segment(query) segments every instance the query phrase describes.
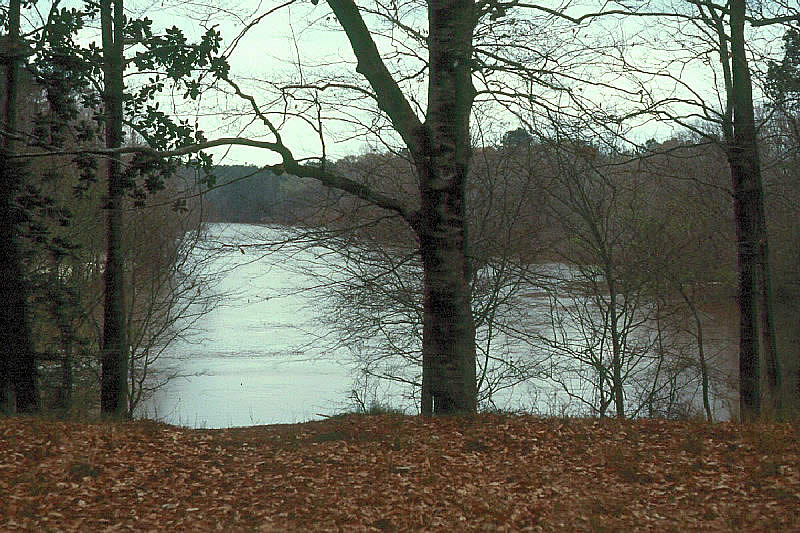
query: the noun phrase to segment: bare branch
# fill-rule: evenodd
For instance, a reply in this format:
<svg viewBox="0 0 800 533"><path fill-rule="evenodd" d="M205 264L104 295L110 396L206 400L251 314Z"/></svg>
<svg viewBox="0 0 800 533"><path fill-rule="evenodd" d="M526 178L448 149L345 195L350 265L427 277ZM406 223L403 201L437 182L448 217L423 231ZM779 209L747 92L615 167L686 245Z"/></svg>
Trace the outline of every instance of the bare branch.
<svg viewBox="0 0 800 533"><path fill-rule="evenodd" d="M378 105L389 117L394 127L406 144L412 154L422 153L421 135L424 135L424 127L384 63L373 39L355 3L351 0L328 0L329 5L346 33L358 62L356 70L366 78L375 92Z"/></svg>
<svg viewBox="0 0 800 533"><path fill-rule="evenodd" d="M575 17L569 16L561 10L550 8L536 4L518 3L514 3L512 7L518 7L540 11L557 17L575 24L580 24L587 20L609 16L660 17L666 17L681 18L691 20L693 16L672 12L661 12L657 11L653 12L639 12L632 10L617 9L588 13Z"/></svg>
<svg viewBox="0 0 800 533"><path fill-rule="evenodd" d="M278 152L280 145L271 142L235 137L224 137L210 141L188 145L171 150L158 150L142 145L132 145L115 148L86 147L88 148L54 151L23 153L15 154L12 158L37 158L87 154L107 156L140 153L155 158L179 157L199 152L208 149L220 146L234 145L247 146L266 149Z"/></svg>
<svg viewBox="0 0 800 533"><path fill-rule="evenodd" d="M127 146L114 149L102 148L92 148L51 152L16 154L13 158L35 158L85 154L90 154L107 156L140 153L155 158L163 158L184 156L219 146L239 145L266 149L282 155L283 163L274 165L268 165L262 168L279 173L286 172L297 177L312 178L320 181L323 185L349 193L377 206L397 213L415 229L418 215L401 201L373 190L366 185L324 168L300 164L294 157L289 149L282 144L243 138L230 137L189 145L172 150L156 150L148 146Z"/></svg>
<svg viewBox="0 0 800 533"><path fill-rule="evenodd" d="M290 89L309 89L317 91L324 91L328 89L345 89L358 92L372 99L377 100L377 96L373 93L363 88L356 85L343 83L331 82L326 82L326 83L319 85L311 83L288 84L281 87L282 91Z"/></svg>
<svg viewBox="0 0 800 533"><path fill-rule="evenodd" d="M666 17L690 20L694 19L694 15L663 11L640 11L620 9L615 9L588 13L575 17L568 15L561 10L550 8L542 5L512 2L509 6L535 10L543 12L578 25L588 20L609 16L642 17ZM765 18L760 18L749 16L745 18L752 26L757 27L800 21L800 14L796 14ZM704 7L728 14L730 10L726 6L707 0L685 0L689 3L699 7Z"/></svg>

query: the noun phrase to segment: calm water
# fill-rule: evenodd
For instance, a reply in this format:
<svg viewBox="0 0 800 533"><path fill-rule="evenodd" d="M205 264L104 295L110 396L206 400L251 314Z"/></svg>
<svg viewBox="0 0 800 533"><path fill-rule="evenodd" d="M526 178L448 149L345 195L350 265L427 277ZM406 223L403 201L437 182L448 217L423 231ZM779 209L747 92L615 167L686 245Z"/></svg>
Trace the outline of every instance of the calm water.
<svg viewBox="0 0 800 533"><path fill-rule="evenodd" d="M266 256L252 248L240 249L232 247L215 264L227 272L217 290L226 295L224 303L203 319L204 333L190 342L177 341L159 361L158 366L177 369L183 377L172 380L139 408L138 414L185 426L211 428L301 422L326 416L356 407L348 398L352 390L356 366L347 350L328 352L319 337L328 333L320 323L318 303L324 294L324 289L300 290L319 285L319 279L311 273L298 272L297 265L313 257L313 251L294 252L278 250ZM559 385L537 379L494 396L496 406L505 409L531 409L542 413L557 414L559 405L569 400ZM210 231L220 243L237 244L278 240L281 230L240 224L214 224ZM414 410L415 406L401 400L402 391L398 385L384 384L380 390L379 401Z"/></svg>
<svg viewBox="0 0 800 533"><path fill-rule="evenodd" d="M204 334L190 342L176 341L160 364L166 367L177 367L184 377L173 380L140 409L140 414L190 426L211 428L271 423L286 423L304 421L325 414L332 414L345 407L351 379L346 360L341 354L319 352L313 348L314 314L305 298L290 293L295 289L313 285L314 280L284 267L293 259L278 252L267 256L248 248L243 255L238 248L233 248L217 261L220 268L228 271L217 290L227 295L223 303L203 319ZM264 228L239 224L225 225L214 224L210 230L222 243L252 242L252 232L267 233Z"/></svg>

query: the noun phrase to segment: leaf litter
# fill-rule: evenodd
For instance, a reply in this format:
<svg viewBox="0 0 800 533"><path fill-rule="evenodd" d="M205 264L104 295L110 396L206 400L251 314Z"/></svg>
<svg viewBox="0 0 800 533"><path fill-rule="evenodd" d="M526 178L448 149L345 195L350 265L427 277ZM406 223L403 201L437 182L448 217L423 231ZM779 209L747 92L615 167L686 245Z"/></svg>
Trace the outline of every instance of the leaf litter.
<svg viewBox="0 0 800 533"><path fill-rule="evenodd" d="M349 415L300 424L205 430L188 429L147 421L123 423L82 423L20 417L0 418L0 531L190 530L201 531L800 531L800 444L797 425L775 423L747 425L658 420L564 419L493 415L427 418L390 415L368 416Z"/></svg>

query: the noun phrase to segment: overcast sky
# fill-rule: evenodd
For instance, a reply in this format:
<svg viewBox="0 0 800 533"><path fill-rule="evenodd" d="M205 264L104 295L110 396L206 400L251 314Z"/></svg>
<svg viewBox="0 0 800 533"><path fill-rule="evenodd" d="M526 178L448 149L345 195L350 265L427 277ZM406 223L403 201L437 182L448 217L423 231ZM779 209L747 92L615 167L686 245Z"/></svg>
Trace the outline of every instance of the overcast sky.
<svg viewBox="0 0 800 533"><path fill-rule="evenodd" d="M279 1L239 0L230 2L158 0L127 0L126 9L130 16L147 17L153 20L155 31L174 25L182 29L190 40L196 40L211 26L222 33L234 77L244 90L255 97L261 108L281 130L285 144L299 157L319 156L322 152L312 98L295 100L282 98L276 88L291 83L309 83L324 77L334 76L339 83L364 83L355 70L354 58L345 34L337 25L324 1L315 6L308 0L285 4ZM587 81L601 81L627 89L630 93L624 98L617 97L610 88L584 84L580 93L585 102L599 111L617 107L621 110L637 105L636 87L628 73L591 66L592 61L610 60L624 52L625 57L664 71L670 70L686 84L681 88L664 77L652 76L646 89L656 95L683 98L690 92L703 93L709 102L714 102L714 54L687 64L682 58L694 54L678 49L658 55L642 44L647 40L678 38L676 27L653 21L634 19L624 23L612 20L589 28L543 27L539 31L550 40L562 40L557 51L565 61L587 61L587 66L580 68ZM353 98L346 102L333 98L332 92L316 93L305 91L304 96L319 95L327 157L334 159L381 146L376 135L365 135L364 125L381 129L381 136L390 143L398 141L383 121L374 119L374 105L369 99L355 92L346 93ZM223 91L208 90L199 102L173 104L172 109L187 120L198 122L208 138L237 135L272 141L267 129L256 120L248 104L223 87ZM481 117L480 132L486 132L489 142L495 141L503 132L521 125L517 118L498 107L490 107L477 114ZM263 150L236 147L229 150L215 150L216 159L228 163L277 164L278 157ZM675 130L671 125L640 120L632 136L638 143L650 137L666 137ZM425 84L408 82L403 87L407 95L424 106ZM403 51L403 40L394 41L387 35L377 38L380 49L389 54ZM580 47L602 46L614 40L621 43L588 56L581 55ZM285 116L284 111L291 113L306 111L313 123ZM392 68L418 68L413 59L404 63L396 62ZM97 30L87 30L85 40L99 40ZM762 48L780 48L768 40L759 42ZM44 13L50 3L39 1L39 9ZM75 0L61 2L61 6L80 5ZM424 24L419 15L405 20ZM373 20L367 20L371 28L380 29ZM243 28L251 24L251 28L241 37ZM274 13L261 17L273 9Z"/></svg>

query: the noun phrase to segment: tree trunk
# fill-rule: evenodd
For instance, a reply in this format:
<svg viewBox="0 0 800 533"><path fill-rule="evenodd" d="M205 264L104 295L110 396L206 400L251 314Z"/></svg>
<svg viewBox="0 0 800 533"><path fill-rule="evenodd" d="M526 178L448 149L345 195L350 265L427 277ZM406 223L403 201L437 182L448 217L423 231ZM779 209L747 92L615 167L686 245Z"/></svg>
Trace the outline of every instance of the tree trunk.
<svg viewBox="0 0 800 533"><path fill-rule="evenodd" d="M422 399L423 414L445 414L459 412L474 412L476 408L476 356L474 340L475 331L471 309L470 288L465 278L464 270L466 261L463 251L455 244L451 245L443 236L449 230L458 230L441 222L431 232L435 235L421 237L424 272L423 378Z"/></svg>
<svg viewBox="0 0 800 533"><path fill-rule="evenodd" d="M757 200L753 197L757 195L747 183L752 175L752 168L744 158L738 146L730 146L728 150L734 193L734 207L737 241L738 282L737 301L740 315L739 328L740 337L739 350L739 358L740 416L742 421L751 421L757 419L760 413L760 360L757 315L756 267L757 253L757 235L756 224L752 216Z"/></svg>
<svg viewBox="0 0 800 533"><path fill-rule="evenodd" d="M702 396L704 408L707 420L710 424L713 420L712 411L710 406L708 369L705 356L704 345L703 327L699 312L694 302L694 290L691 296L687 293L685 288L679 284L679 290L693 317L695 322L697 343L698 347L698 358L701 374Z"/></svg>
<svg viewBox="0 0 800 533"><path fill-rule="evenodd" d="M474 412L477 407L475 329L471 306L471 292L466 246L465 189L471 158L469 120L475 91L471 81L472 34L475 22L474 6L471 0L429 1L429 79L427 121L430 143L428 152L414 155L419 176L421 203L421 217L418 229L424 274L423 367L422 414L443 414L459 412Z"/></svg>
<svg viewBox="0 0 800 533"><path fill-rule="evenodd" d="M415 231L419 239L424 275L424 299L421 410L423 414L440 414L475 411L477 407L475 329L471 308L471 291L466 247L465 186L471 159L469 120L475 92L472 82L472 42L476 16L474 4L469 0L429 0L428 5L429 29L429 88L425 124L421 122L383 62L355 3L351 0L328 0L329 5L346 33L358 62L356 70L366 78L373 89L378 106L391 120L394 128L402 138L414 160L419 179L420 213L410 214L396 202L371 195L376 204L399 212ZM327 180L328 186L341 187L337 181Z"/></svg>
<svg viewBox="0 0 800 533"><path fill-rule="evenodd" d="M0 354L0 410L26 412L39 410L39 397L36 385L36 362L31 341L31 334L26 299L27 289L23 271L17 228L23 217L16 200L25 174L24 165L10 159L16 150L17 120L17 97L19 89L19 65L24 56L24 44L20 39L20 0L11 0L8 9L9 34L3 43L0 60L5 68L5 74L2 113L2 130L9 135L2 135L2 146L0 154L0 273Z"/></svg>
<svg viewBox="0 0 800 533"><path fill-rule="evenodd" d="M621 419L625 418L624 403L624 394L622 372L622 348L618 329L619 323L619 319L615 289L612 284L610 288L610 325L612 341L612 377L614 401L616 412L616 417Z"/></svg>
<svg viewBox="0 0 800 533"><path fill-rule="evenodd" d="M127 403L126 398L128 365L124 299L124 262L121 245L122 235L122 202L124 189L122 178L120 157L115 155L107 158L106 239L106 259L104 275L104 312L101 391L101 411L105 414L123 416L127 414ZM101 16L104 65L104 91L105 139L107 148L118 148L122 142L123 50L123 0L104 0L101 4Z"/></svg>
<svg viewBox="0 0 800 533"><path fill-rule="evenodd" d="M714 421L710 404L709 391L709 386L708 369L705 356L703 334L703 327L700 319L695 309L693 309L696 322L697 333L698 353L699 362L701 374L702 392L702 398L707 420L710 423Z"/></svg>
<svg viewBox="0 0 800 533"><path fill-rule="evenodd" d="M72 405L72 392L74 384L74 380L72 364L72 357L71 350L63 355L61 362L61 383L57 400L58 407L66 413L68 413Z"/></svg>
<svg viewBox="0 0 800 533"><path fill-rule="evenodd" d="M759 223L761 234L759 242L759 257L757 267L757 273L759 297L759 306L761 321L761 336L764 353L764 361L766 374L767 394L771 416L779 416L783 406L782 397L782 377L780 364L777 351L777 343L774 320L772 300L772 287L769 261L768 238L762 194L762 205L760 210Z"/></svg>
<svg viewBox="0 0 800 533"><path fill-rule="evenodd" d="M769 296L768 257L761 255L767 252L767 243L764 211L763 190L756 134L751 81L744 40L745 0L732 0L730 4L731 48L732 93L733 115L733 143L729 145L727 151L731 172L734 195L734 213L736 222L737 254L739 273L738 303L740 311L740 411L742 421L752 421L761 415L759 326L759 310L763 327L761 333L764 342L769 391L773 400L777 399L779 378ZM759 301L759 287L762 296Z"/></svg>

